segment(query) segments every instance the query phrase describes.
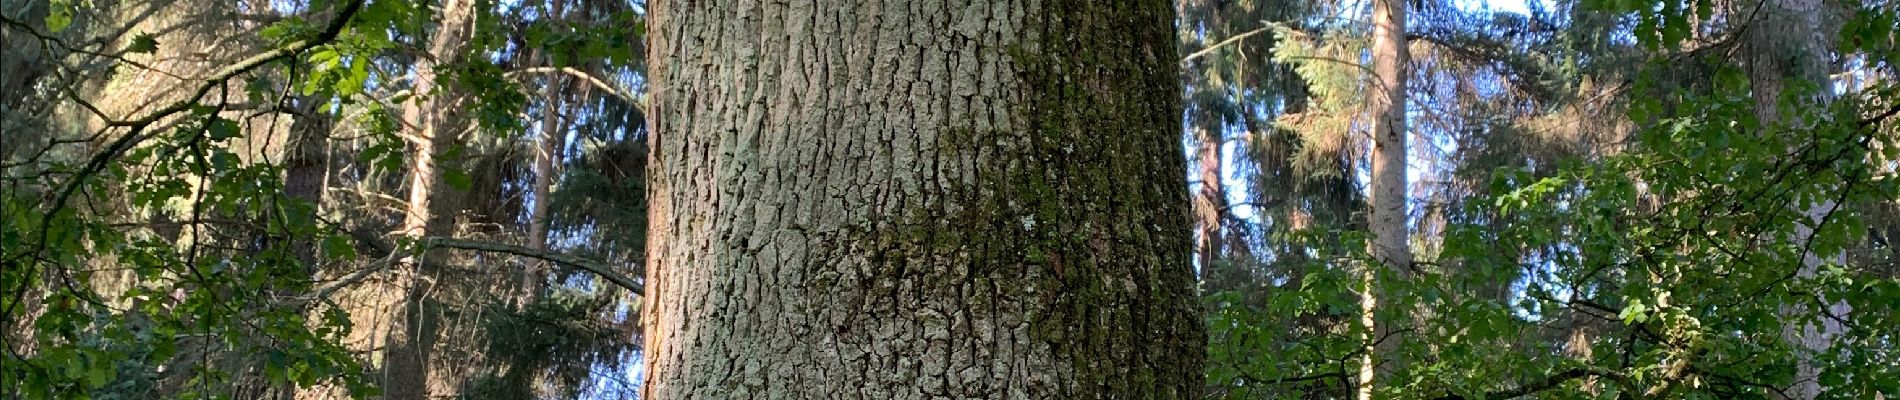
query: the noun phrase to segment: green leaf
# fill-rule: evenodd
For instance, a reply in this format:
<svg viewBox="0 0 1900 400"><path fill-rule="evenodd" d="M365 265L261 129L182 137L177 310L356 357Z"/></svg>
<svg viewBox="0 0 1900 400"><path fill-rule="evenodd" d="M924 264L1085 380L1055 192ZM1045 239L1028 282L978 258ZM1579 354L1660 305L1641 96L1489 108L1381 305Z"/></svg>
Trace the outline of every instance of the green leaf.
<svg viewBox="0 0 1900 400"><path fill-rule="evenodd" d="M229 170L234 169L240 166L241 162L236 155L228 152L221 152L211 156L212 166L220 170Z"/></svg>
<svg viewBox="0 0 1900 400"><path fill-rule="evenodd" d="M215 117L206 125L206 131L210 140L215 141L220 141L240 136L239 128L235 121L222 118Z"/></svg>
<svg viewBox="0 0 1900 400"><path fill-rule="evenodd" d="M1846 377L1839 373L1821 373L1818 379L1821 385L1826 388L1838 388L1847 383L1845 378Z"/></svg>
<svg viewBox="0 0 1900 400"><path fill-rule="evenodd" d="M323 243L323 247L325 255L331 258L338 258L345 259L354 258L356 255L354 247L350 245L349 241L344 236L329 236L324 238Z"/></svg>
<svg viewBox="0 0 1900 400"><path fill-rule="evenodd" d="M369 75L367 69L368 61L359 58L351 61L349 69L345 72L341 72L341 79L337 82L335 91L341 96L348 97L362 91L366 83L369 79Z"/></svg>
<svg viewBox="0 0 1900 400"><path fill-rule="evenodd" d="M63 1L56 1L49 5L49 13L45 18L45 24L51 32L59 32L64 30L71 25L73 17L71 12L70 5Z"/></svg>
<svg viewBox="0 0 1900 400"><path fill-rule="evenodd" d="M1632 300L1630 305L1626 306L1619 315L1622 320L1627 325L1639 324L1646 321L1648 308L1640 300Z"/></svg>
<svg viewBox="0 0 1900 400"><path fill-rule="evenodd" d="M156 51L158 43L150 34L140 33L133 38L131 42L124 50L125 53L144 54L152 53Z"/></svg>
<svg viewBox="0 0 1900 400"><path fill-rule="evenodd" d="M473 184L472 179L466 172L458 170L446 170L443 174L444 183L457 190L470 190Z"/></svg>
<svg viewBox="0 0 1900 400"><path fill-rule="evenodd" d="M270 98L270 95L274 88L273 82L267 77L260 75L247 79L244 87L247 97L252 103L263 104Z"/></svg>
<svg viewBox="0 0 1900 400"><path fill-rule="evenodd" d="M86 367L86 363L82 359L80 355L72 354L65 357L66 364L64 370L66 378L75 380L85 378L89 368Z"/></svg>
<svg viewBox="0 0 1900 400"><path fill-rule="evenodd" d="M98 367L91 368L89 372L89 378L88 382L92 388L100 388L105 386L115 378L116 374L116 370L109 364Z"/></svg>

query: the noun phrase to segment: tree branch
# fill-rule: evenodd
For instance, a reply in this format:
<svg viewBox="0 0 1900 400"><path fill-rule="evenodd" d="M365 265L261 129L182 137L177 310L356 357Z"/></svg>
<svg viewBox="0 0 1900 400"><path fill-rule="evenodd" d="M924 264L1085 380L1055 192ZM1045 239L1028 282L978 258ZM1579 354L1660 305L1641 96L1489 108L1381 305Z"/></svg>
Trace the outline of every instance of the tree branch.
<svg viewBox="0 0 1900 400"><path fill-rule="evenodd" d="M1900 103L1897 103L1890 106L1882 112L1876 115L1857 121L1859 126L1864 127L1870 126L1880 122L1900 112Z"/></svg>
<svg viewBox="0 0 1900 400"><path fill-rule="evenodd" d="M1197 58L1207 55L1220 48L1237 42L1248 37L1262 33L1275 28L1278 24L1270 24L1267 26L1237 34L1193 53L1187 55L1180 60L1180 64L1185 64Z"/></svg>
<svg viewBox="0 0 1900 400"><path fill-rule="evenodd" d="M1516 388L1486 392L1477 398L1498 399L1509 399L1533 394L1553 389L1571 380L1594 376L1602 376L1619 382L1624 380L1624 376L1618 372L1603 369L1586 367L1577 367L1554 374L1538 381L1522 385ZM1437 400L1463 400L1468 398L1459 394L1449 394L1433 398Z"/></svg>
<svg viewBox="0 0 1900 400"><path fill-rule="evenodd" d="M584 80L595 86L607 91L615 97L637 108L641 107L640 102L627 92L592 75L577 69L566 67L533 67L504 73L506 77L515 77L525 74L556 72L564 73ZM644 110L639 111L644 114Z"/></svg>
<svg viewBox="0 0 1900 400"><path fill-rule="evenodd" d="M473 241L447 238L432 237L427 239L427 243L434 247L440 247L502 253L539 259L566 265L593 273L614 284L637 294L644 294L643 284L617 272L605 264L584 258L561 253L532 249L525 247L506 244Z"/></svg>
<svg viewBox="0 0 1900 400"><path fill-rule="evenodd" d="M1247 380L1247 383L1258 383L1268 385L1274 385L1331 379L1338 379L1344 381L1347 377L1346 373L1340 372L1320 373L1312 375L1308 375L1292 377L1283 377L1275 379L1263 379L1256 377L1249 373L1244 371L1237 371L1239 376Z"/></svg>
<svg viewBox="0 0 1900 400"><path fill-rule="evenodd" d="M604 263L576 256L554 252L530 249L522 246L439 237L426 237L421 239L419 248L409 251L392 251L384 257L361 269L339 278L313 290L310 294L298 298L298 302L308 302L327 298L337 290L359 283L371 275L387 269L401 260L403 255L423 252L438 247L509 254L539 259L566 265L592 273L615 285L626 289L638 295L644 295L643 284L615 271ZM382 247L380 242L366 240L358 235L359 240L369 242L370 247Z"/></svg>

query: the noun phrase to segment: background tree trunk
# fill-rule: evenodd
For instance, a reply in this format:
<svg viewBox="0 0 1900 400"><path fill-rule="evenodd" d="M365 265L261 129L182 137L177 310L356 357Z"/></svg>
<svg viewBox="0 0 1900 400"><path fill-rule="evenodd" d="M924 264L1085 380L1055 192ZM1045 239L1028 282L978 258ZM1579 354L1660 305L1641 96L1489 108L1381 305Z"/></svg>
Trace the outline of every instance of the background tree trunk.
<svg viewBox="0 0 1900 400"><path fill-rule="evenodd" d="M546 74L541 96L544 102L540 119L542 135L534 141L533 188L534 200L529 217L529 227L526 247L536 250L545 250L548 245L548 224L552 186L559 174L555 167L561 162L559 149L565 136L565 125L558 111L561 103L561 91L564 86L565 75L557 69ZM528 260L521 284L525 299L531 302L541 295L541 287L546 278L546 263L540 260ZM559 21L564 18L565 2L561 0L552 0L550 4L550 16L557 30L565 26ZM553 54L543 54L548 67L559 68Z"/></svg>
<svg viewBox="0 0 1900 400"><path fill-rule="evenodd" d="M1200 273L1211 284L1204 288L1211 291L1233 288L1235 282L1243 282L1251 277L1236 277L1237 279L1225 279L1225 271L1214 265L1221 259L1225 246L1222 224L1227 205L1226 192L1222 182L1222 136L1216 131L1196 126L1194 138L1196 147L1194 159L1197 183L1192 204L1195 222L1196 251Z"/></svg>
<svg viewBox="0 0 1900 400"><path fill-rule="evenodd" d="M400 232L413 240L435 235L450 235L453 219L446 204L431 204L444 188L437 158L455 144L458 126L448 116L457 105L455 87L443 87L437 65L458 59L466 49L472 29L475 2L465 0L445 0L427 55L432 59L418 60L414 76L413 97L403 110L403 120L413 125L408 207ZM437 251L426 251L404 262L393 283L402 294L400 306L387 308L384 315L394 315L385 348L384 385L387 399L420 399L453 394L456 383L431 378L432 365L429 360L439 323L438 318L432 318L427 299L434 273L422 259Z"/></svg>
<svg viewBox="0 0 1900 400"><path fill-rule="evenodd" d="M1375 0L1373 10L1372 68L1375 80L1369 88L1368 114L1372 120L1373 149L1371 156L1370 231L1372 235L1370 254L1383 265L1368 269L1362 299L1362 322L1367 328L1367 350L1362 357L1357 397L1362 400L1371 399L1379 376L1392 368L1377 368L1381 364L1392 364L1393 349L1403 340L1388 327L1376 327L1374 315L1382 289L1375 278L1377 268L1387 268L1393 276L1402 276L1412 261L1407 224L1407 163L1406 80L1405 69L1409 58L1405 37L1406 9L1402 0Z"/></svg>
<svg viewBox="0 0 1900 400"><path fill-rule="evenodd" d="M1802 122L1781 114L1785 111L1823 108L1835 98L1828 76L1831 60L1832 36L1838 33L1838 28L1827 20L1827 7L1822 0L1763 0L1759 17L1749 27L1749 71L1757 116L1763 126L1781 126L1793 129L1787 134L1804 135ZM1806 400L1818 398L1823 390L1819 382L1821 368L1815 364L1814 356L1828 351L1832 343L1846 331L1838 320L1821 318L1818 324L1785 325L1781 336L1797 349L1796 381L1786 392L1788 398ZM1794 243L1807 243L1814 235L1814 227L1840 205L1832 199L1821 199L1812 204L1793 204L1806 217L1796 228ZM1844 254L1816 254L1811 252L1803 255L1802 264L1796 275L1801 278L1814 278L1821 264L1845 262ZM1814 93L1802 93L1791 108L1784 109L1778 106L1791 85L1805 85ZM1793 322L1813 312L1802 304L1782 306L1783 317ZM1836 301L1827 306L1827 313L1844 316L1850 311L1844 302Z"/></svg>
<svg viewBox="0 0 1900 400"><path fill-rule="evenodd" d="M1170 1L824 2L811 6L759 1L654 2L650 11L652 147L645 346L648 377L642 398L1196 398L1202 385L1203 333L1193 283L1185 161L1179 141L1180 87Z"/></svg>
<svg viewBox="0 0 1900 400"><path fill-rule="evenodd" d="M308 97L295 97L300 114L295 116L288 133L290 142L285 147L283 158L285 172L284 193L287 198L299 200L307 204L309 209L297 209L288 217L309 220L322 216L321 212L324 188L328 186L329 159L328 139L335 122L319 108L322 104ZM292 250L299 261L305 265L310 275L316 273L318 243L305 239L292 245Z"/></svg>

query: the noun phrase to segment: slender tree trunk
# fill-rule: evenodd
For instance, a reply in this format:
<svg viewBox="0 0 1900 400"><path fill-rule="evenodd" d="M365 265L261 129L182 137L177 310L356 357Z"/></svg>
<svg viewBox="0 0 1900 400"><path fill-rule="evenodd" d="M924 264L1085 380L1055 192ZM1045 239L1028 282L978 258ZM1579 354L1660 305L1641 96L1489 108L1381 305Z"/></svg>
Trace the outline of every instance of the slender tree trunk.
<svg viewBox="0 0 1900 400"><path fill-rule="evenodd" d="M743 398L907 399L928 397L1044 399L1195 399L1203 383L1204 331L1194 291L1184 153L1179 148L1180 87L1170 1L820 1L815 4L756 1L656 1L649 16L652 146L647 300L643 301L648 399Z"/></svg>
<svg viewBox="0 0 1900 400"><path fill-rule="evenodd" d="M1751 24L1749 68L1757 116L1764 126L1789 126L1796 130L1788 134L1806 135L1802 131L1803 122L1781 115L1785 111L1825 107L1834 97L1829 80L1831 38L1838 31L1827 19L1827 6L1823 0L1763 0L1759 18ZM1808 400L1818 398L1824 389L1819 383L1821 369L1815 365L1814 355L1827 352L1834 340L1846 331L1837 320L1822 318L1819 324L1785 325L1781 336L1797 348L1796 383L1786 391L1790 399ZM1813 204L1794 204L1806 218L1796 229L1794 241L1803 244L1814 236L1814 227L1839 205L1834 200L1820 200ZM1802 278L1813 278L1822 264L1844 262L1843 254L1822 254L1806 253L1796 276ZM1790 86L1795 84L1806 85L1818 89L1813 93L1805 93L1793 103L1796 107L1781 109L1778 105ZM1802 305L1783 306L1782 314L1790 321L1814 312ZM1828 305L1826 312L1844 317L1849 311L1846 303L1837 301Z"/></svg>
<svg viewBox="0 0 1900 400"><path fill-rule="evenodd" d="M541 137L535 141L534 182L533 192L535 197L530 212L530 223L526 247L536 250L546 250L548 238L549 201L552 191L552 184L557 174L556 165L559 160L558 146L564 137L563 123L558 111L561 102L560 93L565 77L560 71L550 71L545 78L546 82L541 94L544 102L541 118ZM546 274L546 263L540 260L529 260L521 286L526 299L531 302L539 297ZM559 21L564 17L564 0L553 0L550 5L550 17L557 29L565 25ZM546 54L548 67L557 67L551 54Z"/></svg>
<svg viewBox="0 0 1900 400"><path fill-rule="evenodd" d="M282 156L285 180L283 190L284 197L299 204L285 204L281 209L288 211L282 218L293 220L311 221L321 216L324 189L328 184L328 136L334 121L320 109L322 103L305 96L292 96L298 107L298 114L290 125ZM276 244L288 246L292 254L303 266L302 274L313 279L322 279L318 253L319 244L310 236L295 236L288 243ZM314 395L317 391L307 391L294 387L274 388L270 393L273 398L292 399L305 391ZM301 294L280 290L280 295L287 297ZM310 312L305 308L306 315L321 315Z"/></svg>
<svg viewBox="0 0 1900 400"><path fill-rule="evenodd" d="M402 234L412 239L447 234L452 220L445 208L431 203L441 187L438 156L455 143L455 127L446 115L456 106L454 88L441 86L436 64L457 59L465 51L471 28L474 2L467 0L445 0L428 53L432 60L418 60L414 76L413 97L403 110L403 119L414 126L409 184L408 207L401 229ZM420 259L406 259L393 282L402 293L400 306L388 310L395 313L385 346L384 387L387 399L421 399L433 396L451 395L452 385L430 379L431 366L429 360L439 322L432 318L426 300L432 273ZM431 252L425 252L417 257L427 257Z"/></svg>
<svg viewBox="0 0 1900 400"><path fill-rule="evenodd" d="M285 171L284 192L286 197L307 203L309 209L298 209L289 217L298 220L313 220L318 217L329 170L327 149L329 132L333 122L318 109L320 105L309 98L299 96L297 100L302 115L297 115L289 130L290 141L286 146L283 159ZM307 274L316 274L317 250L318 245L307 238L291 245L294 256L307 267Z"/></svg>
<svg viewBox="0 0 1900 400"><path fill-rule="evenodd" d="M1365 325L1366 352L1362 355L1357 399L1371 400L1378 378L1385 372L1379 365L1394 365L1393 350L1401 340L1390 328L1377 326L1374 316L1382 289L1375 278L1379 268L1388 269L1394 277L1408 270L1412 257L1409 247L1406 209L1407 169L1406 80L1404 69L1408 59L1405 37L1406 10L1402 0L1375 0L1373 10L1373 34L1372 53L1374 81L1369 90L1368 114L1372 120L1373 148L1371 158L1370 232L1372 236L1370 253L1382 266L1367 267L1361 301L1361 323Z"/></svg>
<svg viewBox="0 0 1900 400"><path fill-rule="evenodd" d="M1196 232L1195 236L1199 267L1204 280L1211 281L1208 290L1220 290L1230 287L1232 283L1226 280L1226 271L1216 269L1215 263L1220 260L1224 250L1224 239L1222 227L1223 216L1227 203L1222 179L1221 156L1221 135L1204 128L1195 128L1196 149L1195 162L1197 178L1200 182L1193 198L1193 209Z"/></svg>

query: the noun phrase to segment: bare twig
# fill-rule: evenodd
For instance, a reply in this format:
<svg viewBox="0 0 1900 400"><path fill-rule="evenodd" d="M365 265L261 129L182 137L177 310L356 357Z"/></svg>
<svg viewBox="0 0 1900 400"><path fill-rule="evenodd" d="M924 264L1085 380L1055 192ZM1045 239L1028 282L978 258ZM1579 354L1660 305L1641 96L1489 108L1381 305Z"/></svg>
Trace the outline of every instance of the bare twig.
<svg viewBox="0 0 1900 400"><path fill-rule="evenodd" d="M511 78L526 74L533 74L555 72L564 73L584 80L595 86L607 91L613 96L620 99L626 103L638 107L642 105L636 98L627 92L584 71L569 67L533 67L508 72L503 76Z"/></svg>
<svg viewBox="0 0 1900 400"><path fill-rule="evenodd" d="M1230 45L1248 37L1253 36L1268 31L1277 27L1277 24L1268 24L1268 26L1237 34L1193 53L1187 55L1180 60L1180 64L1186 64L1195 59L1209 54L1222 47Z"/></svg>
<svg viewBox="0 0 1900 400"><path fill-rule="evenodd" d="M434 247L440 247L502 253L539 259L566 265L593 273L615 285L622 287L634 293L644 293L643 285L626 276L619 273L603 263L576 256L554 252L532 249L525 247L505 244L473 241L448 238L429 238L426 243Z"/></svg>
<svg viewBox="0 0 1900 400"><path fill-rule="evenodd" d="M359 283L368 277L400 263L405 255L425 252L433 248L449 248L509 254L543 260L570 266L597 275L612 284L626 289L635 294L644 294L644 285L615 270L604 263L576 256L555 252L532 249L520 246L441 237L425 237L420 240L418 248L407 251L393 251L362 269L358 270L313 290L308 295L297 298L298 303L317 301L327 298L337 290Z"/></svg>
<svg viewBox="0 0 1900 400"><path fill-rule="evenodd" d="M1627 380L1626 376L1619 372L1601 368L1583 367L1577 367L1553 374L1535 382L1524 384L1515 388L1495 391L1486 392L1476 398L1490 398L1505 399L1521 397L1557 388L1564 383L1576 379L1594 376L1604 377L1614 381L1621 382ZM1463 400L1468 398L1458 394L1450 394L1436 397L1435 400Z"/></svg>

